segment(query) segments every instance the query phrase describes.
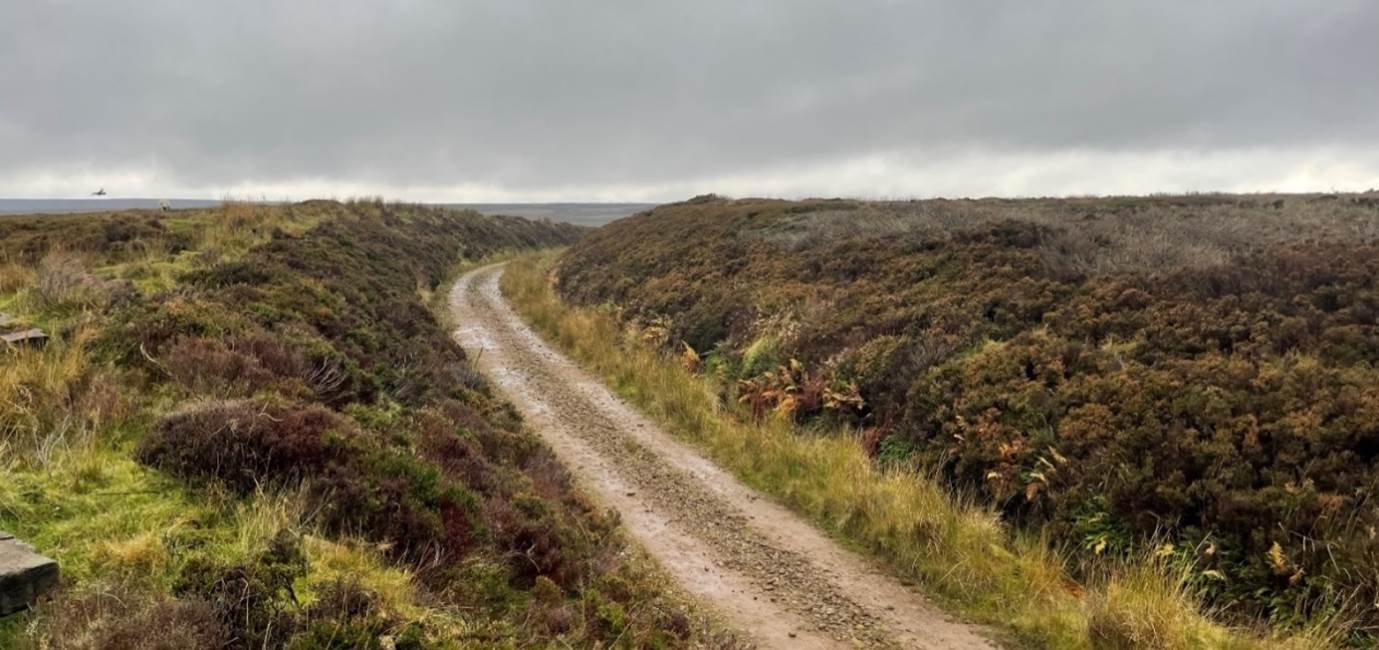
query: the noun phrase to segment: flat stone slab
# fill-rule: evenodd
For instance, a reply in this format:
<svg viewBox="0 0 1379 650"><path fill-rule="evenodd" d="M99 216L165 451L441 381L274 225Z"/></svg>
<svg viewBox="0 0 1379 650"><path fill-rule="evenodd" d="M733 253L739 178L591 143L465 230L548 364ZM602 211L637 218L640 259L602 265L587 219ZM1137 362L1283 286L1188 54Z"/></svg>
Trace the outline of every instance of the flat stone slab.
<svg viewBox="0 0 1379 650"><path fill-rule="evenodd" d="M16 347L20 346L43 347L47 342L48 336L42 329L32 328L13 332L0 334L0 338L5 344Z"/></svg>
<svg viewBox="0 0 1379 650"><path fill-rule="evenodd" d="M10 534L0 531L0 616L5 616L26 609L57 586L59 575L58 564L53 560L36 553L33 547L16 539Z"/></svg>

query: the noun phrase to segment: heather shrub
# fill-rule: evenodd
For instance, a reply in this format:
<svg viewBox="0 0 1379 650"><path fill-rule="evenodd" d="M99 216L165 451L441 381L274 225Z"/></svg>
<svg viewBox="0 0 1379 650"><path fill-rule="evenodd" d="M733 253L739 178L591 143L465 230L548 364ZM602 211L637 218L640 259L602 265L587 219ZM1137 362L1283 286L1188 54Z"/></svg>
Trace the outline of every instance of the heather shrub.
<svg viewBox="0 0 1379 650"><path fill-rule="evenodd" d="M329 472L314 482L312 488L321 501L321 524L331 530L360 535L389 545L388 552L397 557L440 564L458 559L475 545L483 534L483 524L476 516L477 502L472 492L463 485L445 479L434 466L397 451L384 450L370 453L345 465L331 467Z"/></svg>
<svg viewBox="0 0 1379 650"><path fill-rule="evenodd" d="M75 255L64 253L50 253L42 258L37 266L35 287L39 297L50 305L60 305L68 303L82 303L94 301L98 298L97 287L98 281L87 273L83 261Z"/></svg>
<svg viewBox="0 0 1379 650"><path fill-rule="evenodd" d="M318 406L283 406L248 400L203 402L189 405L165 417L142 442L137 454L140 461L187 479L214 480L244 495L263 486L293 486L305 482L320 524L328 530L356 534L391 545L391 552L403 557L454 557L472 545L478 524L473 515L476 505L467 488L443 480L437 470L406 454L381 447L338 414Z"/></svg>
<svg viewBox="0 0 1379 650"><path fill-rule="evenodd" d="M118 311L115 319L103 332L96 346L104 358L123 367L143 370L155 376L164 376L167 372L160 360L166 353L166 349L180 339L188 337L221 338L248 328L244 318L225 306L201 296L180 294L164 294L149 300L129 305Z"/></svg>
<svg viewBox="0 0 1379 650"><path fill-rule="evenodd" d="M210 558L198 557L185 567L174 591L180 597L200 600L207 603L222 628L228 631L229 639L225 647L250 649L282 646L291 637L296 626L292 609L296 599L292 583L307 573L307 561L302 552L300 538L287 531L280 531L263 552L251 561L225 566Z"/></svg>
<svg viewBox="0 0 1379 650"><path fill-rule="evenodd" d="M0 225L0 256L32 265L40 263L43 257L54 251L101 258L113 262L121 262L145 256L152 250L174 255L190 247L191 239L186 233L175 232L167 227L162 216L127 213L21 216L8 216Z"/></svg>
<svg viewBox="0 0 1379 650"><path fill-rule="evenodd" d="M423 410L418 420L418 450L423 458L435 464L445 478L465 486L481 499L485 535L508 567L510 584L519 589L530 589L540 577L564 588L574 589L592 573L589 561L597 546L588 535L607 535L611 527L581 501L571 499L572 489L568 475L547 449L534 444L530 438L484 425L478 434L466 432L460 422L476 416L462 404L451 401L440 408ZM503 470L504 466L522 469L518 476Z"/></svg>
<svg viewBox="0 0 1379 650"><path fill-rule="evenodd" d="M348 360L310 336L289 333L283 336L272 336L260 330L249 334L212 338L197 336L179 336L160 350L161 366L171 378L191 394L220 397L248 397L269 388L285 396L336 405L349 403L358 390L357 372Z"/></svg>
<svg viewBox="0 0 1379 650"><path fill-rule="evenodd" d="M1342 597L1368 598L1375 593L1375 579L1357 567L1373 566L1379 548L1365 530L1379 524L1366 502L1367 492L1379 479L1375 469L1379 423L1373 369L1338 370L1296 354L1258 364L1216 353L1195 360L1142 365L1106 349L1091 348L1037 333L984 348L969 358L942 366L912 390L904 430L917 432L925 454L963 485L975 486L1017 518L1049 519L1054 532L1103 551L1128 552L1136 540L1173 530L1188 554L1208 544L1213 552L1197 559L1199 567L1227 577L1209 588L1228 602L1260 600L1278 616L1307 610L1315 602ZM1257 591L1263 584L1272 593L1264 600Z"/></svg>
<svg viewBox="0 0 1379 650"><path fill-rule="evenodd" d="M483 495L497 494L503 487L504 477L496 465L505 462L487 453L476 439L465 431L465 426L433 409L428 409L418 414L416 425L418 432L417 448L422 457L435 464L444 474Z"/></svg>
<svg viewBox="0 0 1379 650"><path fill-rule="evenodd" d="M531 495L519 495L512 499L490 499L485 506L485 518L493 524L493 534L497 548L508 564L511 585L524 590L532 588L537 578L542 577L563 588L577 588L579 580L587 576L578 558L589 556L591 550L554 512L545 500Z"/></svg>
<svg viewBox="0 0 1379 650"><path fill-rule="evenodd" d="M247 400L196 402L167 415L141 443L137 455L140 461L185 478L214 479L241 493L249 493L260 485L295 483L353 455L360 434L335 413L317 406L288 407Z"/></svg>
<svg viewBox="0 0 1379 650"><path fill-rule="evenodd" d="M136 650L183 650L191 648L224 648L231 642L230 633L209 603L198 599L181 600L151 597L146 594L119 589L62 597L20 648L61 648L65 650L107 650L113 648Z"/></svg>
<svg viewBox="0 0 1379 650"><path fill-rule="evenodd" d="M210 289L216 289L238 284L246 284L255 285L265 283L271 279L270 272L262 267L245 261L229 261L216 264L206 269L193 271L184 275L182 281L193 286Z"/></svg>
<svg viewBox="0 0 1379 650"><path fill-rule="evenodd" d="M173 379L193 394L241 397L248 396L272 383L274 376L262 367L256 358L233 348L223 339L213 339L201 337L179 337L170 345L164 363Z"/></svg>
<svg viewBox="0 0 1379 650"><path fill-rule="evenodd" d="M372 650L419 650L426 646L419 625L401 623L381 609L377 595L361 585L355 580L340 578L326 586L313 603L302 613L296 626L298 630L285 647L291 650L313 650L325 648Z"/></svg>

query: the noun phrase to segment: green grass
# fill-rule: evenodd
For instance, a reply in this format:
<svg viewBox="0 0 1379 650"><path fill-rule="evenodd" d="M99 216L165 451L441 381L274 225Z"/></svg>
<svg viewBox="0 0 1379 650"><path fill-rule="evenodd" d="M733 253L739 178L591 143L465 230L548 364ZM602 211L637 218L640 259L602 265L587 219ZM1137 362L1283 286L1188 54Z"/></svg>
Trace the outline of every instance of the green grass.
<svg viewBox="0 0 1379 650"><path fill-rule="evenodd" d="M709 379L686 370L680 360L646 346L642 332L622 327L609 311L568 306L555 297L549 275L557 256L548 253L512 261L502 279L502 288L519 313L545 337L677 435L705 450L714 460L757 488L774 496L842 540L881 559L900 576L916 581L948 608L973 621L993 626L1011 645L1042 648L1143 647L1172 648L1312 648L1332 645L1331 631L1320 627L1291 635L1228 628L1203 615L1189 585L1171 568L1146 560L1105 567L1105 577L1080 585L1068 580L1063 557L1037 535L1012 531L990 510L956 497L928 477L902 468L878 468L849 431L817 436L779 418L755 422L720 402L718 387Z"/></svg>
<svg viewBox="0 0 1379 650"><path fill-rule="evenodd" d="M0 489L0 526L42 549L60 562L64 577L80 585L126 572L131 577L155 580L174 573L167 570L167 547L183 547L207 543L226 529L220 513L192 498L175 483L133 462L125 450L113 449L73 450L40 470L12 472Z"/></svg>
<svg viewBox="0 0 1379 650"><path fill-rule="evenodd" d="M417 623L439 647L485 628L485 624L428 603L406 570L388 564L377 546L349 539L332 540L314 531L297 495L260 493L244 501L214 490L189 490L184 484L134 462L125 447L87 447L67 451L43 468L8 473L0 488L0 527L31 543L59 562L68 599L94 594L136 594L142 600L172 599L176 579L185 567L200 557L224 563L252 563L280 531L290 530L302 535L309 570L294 582L298 611L309 609L328 586L347 579L379 597L379 607L387 619ZM33 640L30 627L42 623L41 613L29 612L0 621L0 647L22 647Z"/></svg>

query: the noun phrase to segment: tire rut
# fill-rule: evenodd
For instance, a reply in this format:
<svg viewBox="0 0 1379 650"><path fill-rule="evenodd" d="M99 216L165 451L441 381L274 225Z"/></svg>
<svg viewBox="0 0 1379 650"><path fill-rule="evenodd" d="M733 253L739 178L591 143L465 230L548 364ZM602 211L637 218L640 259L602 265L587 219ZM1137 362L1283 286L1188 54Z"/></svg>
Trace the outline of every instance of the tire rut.
<svg viewBox="0 0 1379 650"><path fill-rule="evenodd" d="M715 608L762 647L856 647L993 648L974 628L947 620L913 591L836 545L799 518L747 488L689 448L672 439L543 342L508 308L497 287L501 264L469 272L456 283L449 298L460 325L455 338L479 359L479 364L569 467L587 490L618 511L629 531L688 591Z"/></svg>

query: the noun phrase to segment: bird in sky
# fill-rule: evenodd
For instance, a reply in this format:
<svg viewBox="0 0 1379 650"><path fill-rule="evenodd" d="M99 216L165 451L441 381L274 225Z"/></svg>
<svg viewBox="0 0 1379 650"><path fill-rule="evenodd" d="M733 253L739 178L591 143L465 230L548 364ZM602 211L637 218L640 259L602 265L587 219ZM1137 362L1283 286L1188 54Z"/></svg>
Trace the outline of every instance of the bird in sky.
<svg viewBox="0 0 1379 650"><path fill-rule="evenodd" d="M90 195L94 196L105 196L108 194L103 187L94 192Z"/></svg>

